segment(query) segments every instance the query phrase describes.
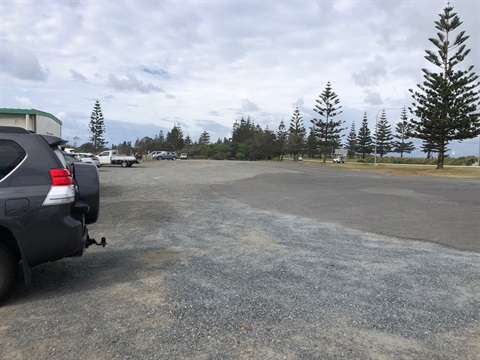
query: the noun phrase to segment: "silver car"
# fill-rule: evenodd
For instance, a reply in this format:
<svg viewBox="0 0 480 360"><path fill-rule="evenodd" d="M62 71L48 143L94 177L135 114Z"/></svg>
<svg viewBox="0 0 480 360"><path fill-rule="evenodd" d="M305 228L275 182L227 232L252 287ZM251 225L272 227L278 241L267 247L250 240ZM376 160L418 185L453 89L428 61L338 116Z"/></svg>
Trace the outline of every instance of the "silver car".
<svg viewBox="0 0 480 360"><path fill-rule="evenodd" d="M174 160L174 162L177 158L177 155L175 151L162 151L153 156L154 159L159 160Z"/></svg>
<svg viewBox="0 0 480 360"><path fill-rule="evenodd" d="M101 167L101 164L99 159L96 155L89 153L74 153L79 156L82 162L94 164L97 168Z"/></svg>

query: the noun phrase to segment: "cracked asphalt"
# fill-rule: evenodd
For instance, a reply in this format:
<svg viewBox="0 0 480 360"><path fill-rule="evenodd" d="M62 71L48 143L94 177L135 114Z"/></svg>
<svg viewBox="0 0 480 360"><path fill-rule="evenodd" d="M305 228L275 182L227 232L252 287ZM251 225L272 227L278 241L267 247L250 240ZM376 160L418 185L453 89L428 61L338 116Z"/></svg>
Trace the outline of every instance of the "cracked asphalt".
<svg viewBox="0 0 480 360"><path fill-rule="evenodd" d="M312 168L302 164L187 160L146 162L131 168L101 167L101 214L98 222L90 227L91 237L107 236L107 248L89 248L81 258L66 259L33 268L32 285L26 287L19 281L11 298L0 307L0 358L9 359L317 359L480 359L480 247L479 243L480 181L472 180L403 177L331 168Z"/></svg>

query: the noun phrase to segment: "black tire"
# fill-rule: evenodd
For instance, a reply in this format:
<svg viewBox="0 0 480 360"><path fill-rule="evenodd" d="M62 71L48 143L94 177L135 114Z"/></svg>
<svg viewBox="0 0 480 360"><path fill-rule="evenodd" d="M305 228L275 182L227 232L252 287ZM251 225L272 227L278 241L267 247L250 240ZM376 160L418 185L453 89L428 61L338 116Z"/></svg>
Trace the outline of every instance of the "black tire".
<svg viewBox="0 0 480 360"><path fill-rule="evenodd" d="M177 158L176 157L172 157L172 159L174 162Z"/></svg>
<svg viewBox="0 0 480 360"><path fill-rule="evenodd" d="M74 175L79 191L79 200L86 202L89 206L89 211L85 215L85 223L90 224L95 223L98 219L100 207L100 191L98 171L95 167L89 164L75 163L74 171Z"/></svg>
<svg viewBox="0 0 480 360"><path fill-rule="evenodd" d="M127 167L128 163L127 165L127 161L122 161L121 163L121 167Z"/></svg>
<svg viewBox="0 0 480 360"><path fill-rule="evenodd" d="M6 298L10 293L12 289L15 279L17 267L17 261L12 253L7 247L0 243L0 301Z"/></svg>

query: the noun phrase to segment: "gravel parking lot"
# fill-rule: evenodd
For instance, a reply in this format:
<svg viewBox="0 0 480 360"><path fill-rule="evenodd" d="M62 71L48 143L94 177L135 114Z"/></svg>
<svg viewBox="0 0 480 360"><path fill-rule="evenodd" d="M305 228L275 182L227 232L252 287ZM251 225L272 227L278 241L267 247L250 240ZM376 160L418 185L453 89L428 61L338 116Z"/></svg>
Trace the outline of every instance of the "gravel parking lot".
<svg viewBox="0 0 480 360"><path fill-rule="evenodd" d="M34 267L31 286L18 284L12 296L0 309L0 359L185 359L386 359L480 359L480 251L476 250L478 240L479 182L419 178L415 180L336 169L313 169L297 164L178 160L145 162L131 168L105 167L100 169L102 198L100 220L89 229L94 238L107 237L107 248L89 248L83 256ZM413 205L394 221L390 218L407 202ZM452 218L452 224L435 225L439 215ZM447 206L451 213L436 212L440 204ZM377 203L377 218L373 213L372 199ZM378 221L380 214L391 220Z"/></svg>

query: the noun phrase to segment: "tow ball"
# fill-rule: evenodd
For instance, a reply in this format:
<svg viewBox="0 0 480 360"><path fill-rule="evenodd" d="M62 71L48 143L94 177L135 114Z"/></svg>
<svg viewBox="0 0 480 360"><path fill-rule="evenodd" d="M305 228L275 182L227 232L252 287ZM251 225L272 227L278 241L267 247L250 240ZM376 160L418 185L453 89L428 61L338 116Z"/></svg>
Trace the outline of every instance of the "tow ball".
<svg viewBox="0 0 480 360"><path fill-rule="evenodd" d="M105 237L102 237L100 243L99 243L93 238L88 237L85 243L85 248L87 248L91 245L95 245L93 244L100 246L105 247L107 243Z"/></svg>

